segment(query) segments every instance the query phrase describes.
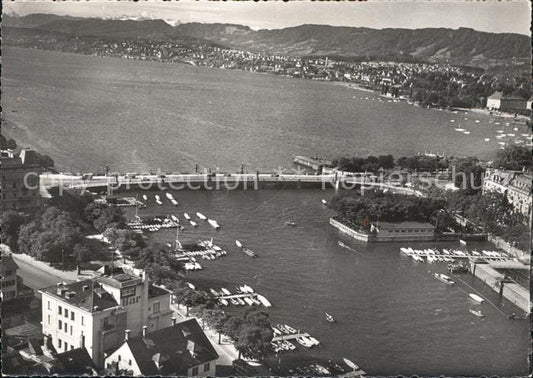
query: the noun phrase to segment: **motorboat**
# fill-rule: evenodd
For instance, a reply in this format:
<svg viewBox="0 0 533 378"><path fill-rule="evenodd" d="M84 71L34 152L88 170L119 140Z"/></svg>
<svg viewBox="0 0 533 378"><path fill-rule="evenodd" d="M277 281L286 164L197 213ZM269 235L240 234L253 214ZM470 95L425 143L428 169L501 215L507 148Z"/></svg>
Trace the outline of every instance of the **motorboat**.
<svg viewBox="0 0 533 378"><path fill-rule="evenodd" d="M249 249L244 247L243 250L244 253L251 257L255 258L258 256L253 251Z"/></svg>
<svg viewBox="0 0 533 378"><path fill-rule="evenodd" d="M273 331L275 336L279 336L282 335L282 332L277 328L273 326L271 326L271 327Z"/></svg>
<svg viewBox="0 0 533 378"><path fill-rule="evenodd" d="M469 309L469 312L474 315L481 318L484 317L484 316L480 310L475 310Z"/></svg>
<svg viewBox="0 0 533 378"><path fill-rule="evenodd" d="M244 288L245 292L250 293L254 293L253 287L252 289L249 285L243 285L242 288L243 290Z"/></svg>
<svg viewBox="0 0 533 378"><path fill-rule="evenodd" d="M321 200L322 204L326 205L327 203L328 202L324 199Z"/></svg>
<svg viewBox="0 0 533 378"><path fill-rule="evenodd" d="M199 219L203 220L207 220L207 217L201 213L199 212L196 213L196 214Z"/></svg>
<svg viewBox="0 0 533 378"><path fill-rule="evenodd" d="M214 220L210 219L208 219L208 223L215 229L217 230L220 229L220 225Z"/></svg>
<svg viewBox="0 0 533 378"><path fill-rule="evenodd" d="M345 364L349 367L353 369L353 371L359 370L360 368L359 366L346 358L343 358Z"/></svg>
<svg viewBox="0 0 533 378"><path fill-rule="evenodd" d="M236 240L235 242L237 246L237 247L242 248L243 248L243 245L240 241Z"/></svg>
<svg viewBox="0 0 533 378"><path fill-rule="evenodd" d="M155 195L155 197L156 201L160 201L160 196L159 195Z"/></svg>
<svg viewBox="0 0 533 378"><path fill-rule="evenodd" d="M470 298L479 303L483 303L484 301L484 299L478 295L473 293L470 293L469 296Z"/></svg>
<svg viewBox="0 0 533 378"><path fill-rule="evenodd" d="M254 303L250 298L246 297L243 298L243 299L246 303L247 304L250 306L254 305Z"/></svg>
<svg viewBox="0 0 533 378"><path fill-rule="evenodd" d="M197 227L197 223L195 221L191 220L189 220L190 224L194 227Z"/></svg>
<svg viewBox="0 0 533 378"><path fill-rule="evenodd" d="M451 285L455 285L455 282L448 276L444 274L436 273L434 275L435 278L444 283L451 286Z"/></svg>
<svg viewBox="0 0 533 378"><path fill-rule="evenodd" d="M334 317L326 312L325 314L326 316L326 320L331 323L335 322L335 321Z"/></svg>
<svg viewBox="0 0 533 378"><path fill-rule="evenodd" d="M142 197L144 201L147 201L148 199L149 198L145 195L142 196Z"/></svg>
<svg viewBox="0 0 533 378"><path fill-rule="evenodd" d="M235 305L239 305L239 304L238 300L237 302L235 298L232 298L228 300L232 303L231 304Z"/></svg>
<svg viewBox="0 0 533 378"><path fill-rule="evenodd" d="M293 328L285 324L284 326L287 331L292 334L294 334L298 332Z"/></svg>
<svg viewBox="0 0 533 378"><path fill-rule="evenodd" d="M165 195L167 198L167 199L171 200L173 199L173 195L170 193L165 193Z"/></svg>
<svg viewBox="0 0 533 378"><path fill-rule="evenodd" d="M175 215L171 215L171 219L175 222L179 222L179 220Z"/></svg>
<svg viewBox="0 0 533 378"><path fill-rule="evenodd" d="M243 299L239 298L236 298L236 299L239 303L241 305L245 305L246 303Z"/></svg>
<svg viewBox="0 0 533 378"><path fill-rule="evenodd" d="M311 341L314 345L318 346L320 343L316 338L309 336L306 337L306 338Z"/></svg>
<svg viewBox="0 0 533 378"><path fill-rule="evenodd" d="M171 202L174 206L178 206L180 204L174 199L169 200L171 201Z"/></svg>
<svg viewBox="0 0 533 378"><path fill-rule="evenodd" d="M222 288L220 289L223 294L226 295L231 295L231 292L225 288Z"/></svg>
<svg viewBox="0 0 533 378"><path fill-rule="evenodd" d="M212 295L214 296L218 296L219 294L217 291L211 288L209 290Z"/></svg>
<svg viewBox="0 0 533 378"><path fill-rule="evenodd" d="M281 324L277 324L276 327L280 330L282 334L289 334L290 332L286 329L285 325Z"/></svg>
<svg viewBox="0 0 533 378"><path fill-rule="evenodd" d="M298 338L295 340L301 345L307 348L310 348L314 346L314 345L309 339L302 337Z"/></svg>
<svg viewBox="0 0 533 378"><path fill-rule="evenodd" d="M224 306L228 306L229 302L225 299L221 298L222 299L219 299L220 304L222 304Z"/></svg>
<svg viewBox="0 0 533 378"><path fill-rule="evenodd" d="M190 289L194 290L196 289L194 285L192 283L186 282L186 284Z"/></svg>
<svg viewBox="0 0 533 378"><path fill-rule="evenodd" d="M264 307L270 307L272 306L270 302L263 296L259 294L257 294L257 300L259 300Z"/></svg>
<svg viewBox="0 0 533 378"><path fill-rule="evenodd" d="M291 221L287 221L286 220L285 225L290 226L296 226L297 224L295 222Z"/></svg>
<svg viewBox="0 0 533 378"><path fill-rule="evenodd" d="M191 220L191 217L186 213L184 213L184 215L185 219L190 220Z"/></svg>

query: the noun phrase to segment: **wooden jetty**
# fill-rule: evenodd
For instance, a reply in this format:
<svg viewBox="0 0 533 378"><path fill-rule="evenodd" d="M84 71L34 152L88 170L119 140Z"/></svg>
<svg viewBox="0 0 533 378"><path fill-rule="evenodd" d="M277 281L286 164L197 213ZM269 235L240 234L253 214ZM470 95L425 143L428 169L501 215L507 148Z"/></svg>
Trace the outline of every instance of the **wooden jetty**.
<svg viewBox="0 0 533 378"><path fill-rule="evenodd" d="M303 332L305 333L301 333L299 332L295 334L286 334L279 336L277 336L273 337L272 342L274 342L284 340L294 340L301 337L308 337L311 335L310 334Z"/></svg>

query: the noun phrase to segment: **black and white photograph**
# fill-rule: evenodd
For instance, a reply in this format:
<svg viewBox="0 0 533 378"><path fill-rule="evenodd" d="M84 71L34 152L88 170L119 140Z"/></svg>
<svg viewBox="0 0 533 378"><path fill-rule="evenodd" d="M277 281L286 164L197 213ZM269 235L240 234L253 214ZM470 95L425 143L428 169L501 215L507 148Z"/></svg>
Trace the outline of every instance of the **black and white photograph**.
<svg viewBox="0 0 533 378"><path fill-rule="evenodd" d="M532 87L531 2L527 0L211 1L3 0L1 27L0 243L1 255L1 368L3 376L276 377L518 377L532 374L530 287L533 159L532 152Z"/></svg>

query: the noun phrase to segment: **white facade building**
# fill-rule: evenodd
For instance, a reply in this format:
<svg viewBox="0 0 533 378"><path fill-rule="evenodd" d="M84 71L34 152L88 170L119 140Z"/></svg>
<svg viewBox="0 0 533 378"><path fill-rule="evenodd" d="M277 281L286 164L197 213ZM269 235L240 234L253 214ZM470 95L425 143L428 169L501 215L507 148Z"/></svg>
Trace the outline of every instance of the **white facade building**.
<svg viewBox="0 0 533 378"><path fill-rule="evenodd" d="M133 335L141 334L144 325L150 332L171 325L170 295L169 291L150 284L144 272L121 272L69 284L61 284L40 290L42 297L42 332L51 338L54 347L59 352L85 347L98 368L104 366L104 353L114 349L124 340L124 330L129 329Z"/></svg>

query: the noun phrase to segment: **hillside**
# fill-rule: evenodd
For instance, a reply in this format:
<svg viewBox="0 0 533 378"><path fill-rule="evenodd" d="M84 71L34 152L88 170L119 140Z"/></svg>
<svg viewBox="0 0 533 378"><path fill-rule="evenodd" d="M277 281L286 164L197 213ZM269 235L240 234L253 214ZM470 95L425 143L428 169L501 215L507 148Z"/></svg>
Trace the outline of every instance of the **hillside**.
<svg viewBox="0 0 533 378"><path fill-rule="evenodd" d="M531 39L527 36L508 33L487 33L464 28L456 30L443 28L407 29L377 29L350 27L338 27L323 25L304 25L280 29L255 31L246 26L226 24L208 24L194 23L180 24L174 27L162 20L125 20L88 18L84 19L51 15L34 14L23 17L4 16L4 25L61 33L77 37L90 36L122 38L135 38L157 40L188 38L211 41L218 44L244 50L291 55L336 56L352 58L357 57L378 59L417 60L487 67L520 63L527 65L530 60L530 51Z"/></svg>

